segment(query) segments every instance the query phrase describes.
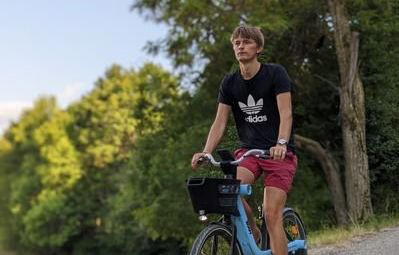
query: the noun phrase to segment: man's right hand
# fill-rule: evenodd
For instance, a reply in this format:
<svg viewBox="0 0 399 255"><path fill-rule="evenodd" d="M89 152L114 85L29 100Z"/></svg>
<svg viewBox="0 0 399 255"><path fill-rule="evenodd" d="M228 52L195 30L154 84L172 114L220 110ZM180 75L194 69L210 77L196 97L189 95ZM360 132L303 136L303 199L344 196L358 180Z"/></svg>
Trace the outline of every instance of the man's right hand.
<svg viewBox="0 0 399 255"><path fill-rule="evenodd" d="M193 170L196 170L200 165L200 164L199 160L207 154L203 152L200 153L195 153L192 158L191 167L192 165Z"/></svg>

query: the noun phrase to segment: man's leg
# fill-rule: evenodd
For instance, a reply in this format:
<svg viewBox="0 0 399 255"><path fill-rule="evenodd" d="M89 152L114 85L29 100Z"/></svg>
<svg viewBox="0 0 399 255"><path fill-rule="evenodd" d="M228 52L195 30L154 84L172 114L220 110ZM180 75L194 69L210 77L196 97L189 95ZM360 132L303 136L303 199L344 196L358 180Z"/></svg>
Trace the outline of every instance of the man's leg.
<svg viewBox="0 0 399 255"><path fill-rule="evenodd" d="M254 218L252 209L243 197L242 200L246 214L247 214L248 222L253 234L256 241L260 238L260 231L256 225L256 223L255 218ZM254 184L255 180L255 176L254 175L251 171L246 168L240 166L238 167L237 168L237 179L241 180L242 185L243 184Z"/></svg>
<svg viewBox="0 0 399 255"><path fill-rule="evenodd" d="M264 208L266 223L270 237L270 242L273 254L274 255L288 255L288 250L287 243L288 243L283 227L283 211L287 197L286 192L281 189L274 187L270 187L266 186L264 190Z"/></svg>

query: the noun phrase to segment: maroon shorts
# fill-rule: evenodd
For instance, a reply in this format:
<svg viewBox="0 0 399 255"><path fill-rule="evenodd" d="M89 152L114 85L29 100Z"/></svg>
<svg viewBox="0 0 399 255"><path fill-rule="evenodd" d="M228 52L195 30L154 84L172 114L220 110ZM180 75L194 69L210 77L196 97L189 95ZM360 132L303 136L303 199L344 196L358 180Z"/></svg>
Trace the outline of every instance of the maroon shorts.
<svg viewBox="0 0 399 255"><path fill-rule="evenodd" d="M288 151L284 160L260 159L254 156L250 156L243 160L239 165L240 166L246 168L254 174L255 180L257 180L264 171L264 185L279 188L283 190L287 193L290 191L297 166L297 159L296 155L292 151ZM240 148L235 151L234 154L235 158L237 159L243 155L248 149Z"/></svg>

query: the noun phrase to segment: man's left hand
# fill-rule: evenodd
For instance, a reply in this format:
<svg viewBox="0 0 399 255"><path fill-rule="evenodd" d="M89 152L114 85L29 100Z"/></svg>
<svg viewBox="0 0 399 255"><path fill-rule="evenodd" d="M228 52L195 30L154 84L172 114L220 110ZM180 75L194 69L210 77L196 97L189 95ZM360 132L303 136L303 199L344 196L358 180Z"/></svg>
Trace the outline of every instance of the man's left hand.
<svg viewBox="0 0 399 255"><path fill-rule="evenodd" d="M287 152L287 148L286 145L281 145L277 144L276 146L270 148L270 157L274 159L275 160L284 160Z"/></svg>

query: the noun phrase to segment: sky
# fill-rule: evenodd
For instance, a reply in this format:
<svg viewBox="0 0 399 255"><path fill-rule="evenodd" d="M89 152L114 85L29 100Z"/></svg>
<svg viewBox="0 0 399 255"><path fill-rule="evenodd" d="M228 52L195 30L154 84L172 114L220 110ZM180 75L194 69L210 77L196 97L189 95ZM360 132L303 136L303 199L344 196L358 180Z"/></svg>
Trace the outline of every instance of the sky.
<svg viewBox="0 0 399 255"><path fill-rule="evenodd" d="M126 68L140 68L147 60L161 65L168 70L172 70L170 61L163 55L155 57L147 54L143 49L147 42L163 38L166 34L167 27L147 20L136 11L130 11L130 7L135 0L70 0L66 1L56 0L1 0L0 5L0 134L8 127L11 121L16 121L22 110L32 106L34 100L41 96L50 95L56 96L59 104L64 107L91 90L95 81L104 75L105 71L114 63L119 64Z"/></svg>

